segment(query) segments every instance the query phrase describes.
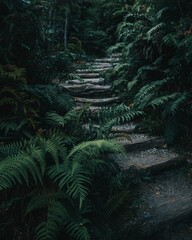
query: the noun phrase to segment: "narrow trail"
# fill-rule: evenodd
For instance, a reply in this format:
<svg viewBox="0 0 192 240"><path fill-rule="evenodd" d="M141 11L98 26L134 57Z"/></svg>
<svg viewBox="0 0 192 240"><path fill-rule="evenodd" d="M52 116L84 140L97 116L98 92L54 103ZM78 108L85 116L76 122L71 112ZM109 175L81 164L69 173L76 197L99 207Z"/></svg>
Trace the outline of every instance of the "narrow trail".
<svg viewBox="0 0 192 240"><path fill-rule="evenodd" d="M192 216L192 182L191 177L184 170L182 171L180 167L184 166L186 160L172 149L166 146L162 137L152 137L142 133L137 133L134 123L118 126L114 126L111 131L114 133L127 132L130 136L132 141L127 140L121 141L127 152L127 156L122 158L121 160L117 160L120 167L124 174L131 168L136 168L148 172L151 181L143 181L137 188L138 196L142 203L137 207L134 219L130 220L126 213L120 216L117 222L117 227L114 236L114 240L141 239L155 239L188 240L192 239L192 228L185 224ZM92 104L89 108L91 115L98 113L102 106L109 106L114 103L121 104L120 98L114 96L109 85L105 85L105 80L100 73L114 66L121 60L114 57L91 60L86 63L84 68L76 70L75 75L84 80L77 79L72 80L59 84L70 90L77 104L77 109L81 109L87 102ZM178 229L176 226L180 224ZM132 237L132 229L134 233Z"/></svg>

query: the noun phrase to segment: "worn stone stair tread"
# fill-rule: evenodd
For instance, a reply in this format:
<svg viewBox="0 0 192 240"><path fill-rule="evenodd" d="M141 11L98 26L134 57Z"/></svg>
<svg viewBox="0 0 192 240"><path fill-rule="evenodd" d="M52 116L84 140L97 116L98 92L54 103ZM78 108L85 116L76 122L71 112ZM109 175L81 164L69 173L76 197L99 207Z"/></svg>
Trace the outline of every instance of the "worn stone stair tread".
<svg viewBox="0 0 192 240"><path fill-rule="evenodd" d="M77 76L81 78L96 78L100 77L100 73L75 73L75 76Z"/></svg>
<svg viewBox="0 0 192 240"><path fill-rule="evenodd" d="M121 215L117 221L121 220L121 222L126 223L122 225L119 223L117 231L117 236L116 240L127 239L134 240L153 239L155 240L154 234L161 233L166 228L171 232L173 227L178 223L184 223L191 220L192 214L192 178L186 172L179 169L179 170L170 171L166 171L155 177L149 182L145 182L141 183L137 190L140 199L143 203L141 207L137 207L133 222L132 220L131 222L129 217L125 212ZM137 235L130 236L131 229L137 229Z"/></svg>
<svg viewBox="0 0 192 240"><path fill-rule="evenodd" d="M126 124L118 126L113 126L111 130L111 132L116 133L126 133L130 134L135 132L136 128L136 125L132 123L128 123L130 124Z"/></svg>
<svg viewBox="0 0 192 240"><path fill-rule="evenodd" d="M113 126L110 132L113 133L125 133L130 134L135 132L135 130L136 126L132 123L128 124L127 124L120 126ZM98 124L94 124L90 125L88 124L84 124L83 127L85 130L89 130L91 126L92 127L94 128L98 128L103 127Z"/></svg>
<svg viewBox="0 0 192 240"><path fill-rule="evenodd" d="M120 62L120 58L102 58L100 59L88 59L87 62L104 63L116 63Z"/></svg>
<svg viewBox="0 0 192 240"><path fill-rule="evenodd" d="M77 69L75 73L99 73L104 71L107 69L99 68L94 69L90 68L85 68L87 69Z"/></svg>
<svg viewBox="0 0 192 240"><path fill-rule="evenodd" d="M79 79L69 80L64 83L71 85L69 84L88 84L86 83L95 84L104 84L104 78L89 78L91 79L87 79L77 80Z"/></svg>
<svg viewBox="0 0 192 240"><path fill-rule="evenodd" d="M110 85L105 85L89 84L91 83L85 84L80 84L68 85L64 83L62 83L58 85L62 87L63 87L69 90L70 90L72 95L85 96L91 94L92 96L100 94L105 94L105 96L111 94L111 90Z"/></svg>
<svg viewBox="0 0 192 240"><path fill-rule="evenodd" d="M105 68L103 69L112 68L117 64L102 63L98 64L96 63L87 63L85 66L89 68L98 69Z"/></svg>
<svg viewBox="0 0 192 240"><path fill-rule="evenodd" d="M101 111L102 107L100 106L91 106L86 110L90 112L90 113L94 113L93 114L98 112ZM79 106L76 106L75 108L76 110L80 110L85 106L83 105Z"/></svg>
<svg viewBox="0 0 192 240"><path fill-rule="evenodd" d="M130 135L131 141L127 140L121 141L119 141L124 147L127 151L143 150L152 148L161 147L164 143L164 139L161 137L151 137L144 134L135 133Z"/></svg>
<svg viewBox="0 0 192 240"><path fill-rule="evenodd" d="M81 103L91 103L94 107L94 105L96 106L100 105L102 106L113 103L117 103L121 101L120 100L119 97L103 98L84 98L74 97L75 102L83 104Z"/></svg>
<svg viewBox="0 0 192 240"><path fill-rule="evenodd" d="M87 65L86 68L88 67L89 69L89 67L94 70L94 69L98 70L96 69L102 69L102 71L105 71L109 69L114 69L112 68L116 65L107 65L103 66L97 65Z"/></svg>
<svg viewBox="0 0 192 240"><path fill-rule="evenodd" d="M178 154L173 151L169 149L161 149L153 148L147 150L130 152L125 156L123 156L117 161L120 167L123 171L125 171L133 167L137 169L141 169L146 170L152 174L155 174L163 170L179 166L184 162L184 158L179 156Z"/></svg>
<svg viewBox="0 0 192 240"><path fill-rule="evenodd" d="M192 238L192 224L190 220L189 221L180 223L176 223L171 230L171 232L169 226L167 226L160 232L155 235L155 240L187 240L191 240Z"/></svg>

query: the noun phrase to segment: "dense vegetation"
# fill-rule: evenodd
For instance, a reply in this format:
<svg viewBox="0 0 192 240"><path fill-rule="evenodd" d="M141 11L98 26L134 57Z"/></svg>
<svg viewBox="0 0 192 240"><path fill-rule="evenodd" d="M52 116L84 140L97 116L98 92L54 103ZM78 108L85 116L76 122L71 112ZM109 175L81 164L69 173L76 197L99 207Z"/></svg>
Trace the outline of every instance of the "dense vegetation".
<svg viewBox="0 0 192 240"><path fill-rule="evenodd" d="M109 51L123 52L123 64L116 66L112 73L107 73L108 77L112 82L112 86L122 98L126 104L131 105L133 109L138 109L144 111L146 115L143 125L147 126L150 131L160 134L164 134L166 140L168 144L172 144L182 136L191 137L192 108L191 101L192 92L191 77L192 50L191 46L192 32L192 20L191 16L192 6L192 1L168 1L164 0L158 1L135 1L124 17L124 20L117 26L118 43L110 48Z"/></svg>
<svg viewBox="0 0 192 240"><path fill-rule="evenodd" d="M0 94L1 98L0 103L0 131L1 135L0 150L0 178L1 202L0 239L60 239L64 237L68 239L111 239L110 217L123 202L128 200L128 187L119 173L117 165L111 160L109 162L109 153L117 154L124 153L123 147L112 140L98 139L94 135L86 135L81 126L86 122L85 113L88 106L78 112L74 109L74 101L67 92L63 92L56 84L57 80L71 78L70 72L74 69L75 64L85 57L85 50L91 54L95 54L106 39L106 33L99 27L101 14L96 6L96 2L84 1L28 1L0 1L1 37L0 83L1 87ZM94 39L95 50L91 51L91 46ZM89 6L95 12L95 16L90 12ZM99 51L102 56L104 48Z"/></svg>
<svg viewBox="0 0 192 240"><path fill-rule="evenodd" d="M182 137L191 137L192 111L192 45L192 0L153 0L149 1L141 0L132 1L94 0L75 1L43 0L0 0L0 7L0 153L0 187L1 193L0 218L0 239L78 239L82 240L95 239L111 239L111 218L124 202L129 203L129 188L131 181L127 182L119 172L118 166L110 159L109 152L117 155L125 153L123 147L108 137L109 130L114 125L127 122L144 114L143 125L153 132L158 128L158 133L164 135L168 144L172 144ZM70 74L76 65L90 55L105 56L107 48L110 53L116 52L121 54L122 62L112 70L105 73L106 78L118 96L122 98L124 104L107 109L99 116L107 134L84 133L82 125L87 122L86 113L87 105L80 111L75 110L73 100L67 91L61 91L55 80L64 80L74 77Z"/></svg>

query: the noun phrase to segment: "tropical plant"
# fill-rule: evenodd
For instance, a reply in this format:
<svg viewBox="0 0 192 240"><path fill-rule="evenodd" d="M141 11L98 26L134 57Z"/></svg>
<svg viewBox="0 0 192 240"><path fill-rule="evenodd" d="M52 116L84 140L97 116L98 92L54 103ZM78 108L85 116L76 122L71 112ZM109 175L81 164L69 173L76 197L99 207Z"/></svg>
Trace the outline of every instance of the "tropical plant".
<svg viewBox="0 0 192 240"><path fill-rule="evenodd" d="M79 142L79 138L76 138L78 132L73 130L73 135L66 135L66 127L68 122L74 123L78 129L79 118L82 114L77 115L74 111L70 111L63 117L55 113L51 112L47 114L47 124L54 127L39 137L35 137L28 141L19 141L9 144L0 147L0 174L1 178L0 183L0 190L8 189L18 185L22 186L25 190L24 201L27 205L25 215L34 214L39 208L42 216L37 216L36 222L39 223L34 233L35 239L56 239L62 232L74 239L110 239L109 228L106 223L107 219L128 199L129 193L124 186L118 172L118 168L112 160L106 154L112 153L117 155L125 153L123 147L113 140L100 140L84 142ZM99 226L102 222L106 227L105 229Z"/></svg>
<svg viewBox="0 0 192 240"><path fill-rule="evenodd" d="M123 53L123 63L115 67L108 78L112 82L112 86L127 105L134 103L134 107L138 110L144 111L149 115L156 116L158 123L160 118L164 126L165 136L167 143L171 144L181 135L191 136L191 93L192 86L190 81L191 77L191 70L190 66L192 59L191 45L189 45L191 38L191 24L192 20L190 16L191 12L191 1L168 1L164 0L158 1L149 1L151 2L137 0L132 7L124 17L124 21L119 24L117 28L119 43L108 50L113 52L120 49Z"/></svg>

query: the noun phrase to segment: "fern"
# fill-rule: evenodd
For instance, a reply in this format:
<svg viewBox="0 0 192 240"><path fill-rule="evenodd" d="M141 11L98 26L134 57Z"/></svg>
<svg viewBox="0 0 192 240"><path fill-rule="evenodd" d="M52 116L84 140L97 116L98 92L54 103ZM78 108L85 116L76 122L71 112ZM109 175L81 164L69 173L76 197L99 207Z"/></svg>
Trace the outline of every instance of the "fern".
<svg viewBox="0 0 192 240"><path fill-rule="evenodd" d="M47 221L45 221L39 224L35 231L36 232L35 237L36 240L52 240L56 239L56 237L60 232L67 218L68 221L69 216L67 210L60 202L53 199L47 203ZM45 201L47 200L45 199L44 199Z"/></svg>
<svg viewBox="0 0 192 240"><path fill-rule="evenodd" d="M127 90L130 92L135 85L137 85L138 81L139 81L137 77L134 77L133 80L127 83Z"/></svg>
<svg viewBox="0 0 192 240"><path fill-rule="evenodd" d="M153 35L161 30L165 28L165 26L166 26L164 22L162 22L158 24L149 30L146 34L146 39L149 40L147 41L152 40Z"/></svg>
<svg viewBox="0 0 192 240"><path fill-rule="evenodd" d="M123 71L127 71L129 69L130 65L126 63L121 63L123 64L119 64L115 66L113 70L113 74L116 74L123 70Z"/></svg>
<svg viewBox="0 0 192 240"><path fill-rule="evenodd" d="M50 155L52 159L55 162L57 169L59 165L59 158L66 156L66 153L64 145L64 141L62 137L55 133L52 137L47 139L37 138L30 140L32 141L21 143L14 143L4 147L0 148L1 155L0 170L1 179L0 182L0 189L13 187L11 186L17 182L22 183L23 178L28 185L29 183L29 173L32 177L36 184L38 179L42 184L42 179L44 175L46 168L46 156ZM17 151L15 151L15 147L17 147ZM61 147L62 150L58 151ZM4 160L4 155L6 157Z"/></svg>
<svg viewBox="0 0 192 240"><path fill-rule="evenodd" d="M118 106L107 107L102 109L102 110L99 114L99 120L102 124L102 127L106 135L107 136L108 136L112 127L113 126L131 122L134 118L138 117L144 114L144 112L140 110L128 107L126 105L122 104Z"/></svg>
<svg viewBox="0 0 192 240"><path fill-rule="evenodd" d="M77 116L76 112L74 111L76 110L72 110L68 112L67 112L64 117L60 115L55 112L52 112L46 113L46 117L48 124L49 124L56 127L57 126L63 127L64 128L68 122L73 121Z"/></svg>
<svg viewBox="0 0 192 240"><path fill-rule="evenodd" d="M43 107L42 111L49 109L49 110L54 107L56 111L57 109L59 110L63 108L63 106L65 110L68 111L74 106L74 102L71 96L65 93L60 92L59 88L55 86L47 85L36 85L34 86L32 85L27 87L27 92L41 100Z"/></svg>
<svg viewBox="0 0 192 240"><path fill-rule="evenodd" d="M165 15L166 17L167 12L169 9L169 7L165 7L163 8L156 14L156 18L159 20L161 20Z"/></svg>
<svg viewBox="0 0 192 240"><path fill-rule="evenodd" d="M125 45L123 42L119 42L121 43L118 43L113 46L112 46L108 49L108 53L111 55L113 53L119 52Z"/></svg>
<svg viewBox="0 0 192 240"><path fill-rule="evenodd" d="M79 198L79 207L81 208L83 202L88 194L90 189L89 189L91 182L91 180L89 172L84 169L83 168L78 162L74 162L76 163L73 163L72 168L71 170L63 166L60 166L59 171L55 168L55 166L50 169L48 173L49 177L54 180L57 181L60 189L68 187L67 188L67 192L71 197L75 199Z"/></svg>
<svg viewBox="0 0 192 240"><path fill-rule="evenodd" d="M41 154L40 149L35 146L31 146L27 153L23 152L19 152L16 154L12 154L11 156L7 156L4 160L1 155L0 170L0 177L1 175L0 184L0 190L8 188L11 188L13 185L17 183L17 182L22 183L23 179L29 186L29 176L31 175L36 184L37 182L37 178L42 184L42 179L45 169L44 165L42 162L44 161L43 154Z"/></svg>
<svg viewBox="0 0 192 240"><path fill-rule="evenodd" d="M180 105L184 103L188 100L189 96L190 95L186 92L185 92L182 94L178 93L177 96L177 98L175 100L171 101L167 104L166 103L165 108L163 112L162 113L162 117L165 119L168 114L172 114L172 115L176 114L177 110L178 112L179 110Z"/></svg>
<svg viewBox="0 0 192 240"><path fill-rule="evenodd" d="M108 138L111 139L116 139L114 140L119 141L126 140L131 141L131 139L130 135L124 132L119 132L121 133L109 133L109 134Z"/></svg>
<svg viewBox="0 0 192 240"><path fill-rule="evenodd" d="M122 84L127 82L127 80L123 78L118 78L118 80L114 80L111 85L111 89L114 90L114 89L118 89L119 86L122 86Z"/></svg>
<svg viewBox="0 0 192 240"><path fill-rule="evenodd" d="M86 224L90 222L88 219L82 219L80 223L79 221L78 223L74 221L67 225L66 230L70 235L72 238L80 240L90 240L91 238L90 234L86 226Z"/></svg>
<svg viewBox="0 0 192 240"><path fill-rule="evenodd" d="M179 43L179 36L175 34L170 33L168 34L165 36L164 36L162 40L163 42L164 43L169 46L171 46L178 47Z"/></svg>
<svg viewBox="0 0 192 240"><path fill-rule="evenodd" d="M106 217L110 217L113 213L119 209L119 207L123 205L124 202L125 204L125 202L130 196L130 192L126 190L121 191L116 193L111 194L104 207L104 216Z"/></svg>
<svg viewBox="0 0 192 240"><path fill-rule="evenodd" d="M136 103L138 101L140 102L147 94L155 89L156 90L158 89L168 82L168 79L162 79L164 80L155 81L151 83L146 85L139 90L139 92L135 95L135 99Z"/></svg>
<svg viewBox="0 0 192 240"><path fill-rule="evenodd" d="M153 99L147 106L152 106L155 110L155 108L160 106L163 105L169 101L173 100L179 96L177 95L181 95L177 93L174 93L166 96L162 96L158 98Z"/></svg>

